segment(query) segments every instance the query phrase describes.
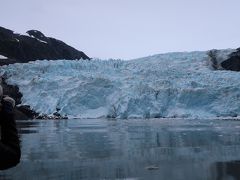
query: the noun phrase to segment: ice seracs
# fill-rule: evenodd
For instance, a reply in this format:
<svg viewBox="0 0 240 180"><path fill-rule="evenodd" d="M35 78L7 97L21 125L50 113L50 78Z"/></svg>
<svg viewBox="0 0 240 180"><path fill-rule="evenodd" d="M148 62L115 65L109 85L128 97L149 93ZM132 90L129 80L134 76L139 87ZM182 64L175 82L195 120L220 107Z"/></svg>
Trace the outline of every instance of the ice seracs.
<svg viewBox="0 0 240 180"><path fill-rule="evenodd" d="M7 83L18 85L23 95L22 104L29 105L37 112L50 115L54 113L57 109L62 116L81 118L97 118L101 117L118 118L157 118L161 117L200 118L233 117L239 116L240 112L240 73L231 71L214 71L209 65L209 57L208 52L186 52L184 53L170 53L157 55L129 61L101 60L81 61L68 61L64 60L54 61L39 61L22 64L16 64L2 67L0 71L7 78ZM223 54L232 50L223 50Z"/></svg>

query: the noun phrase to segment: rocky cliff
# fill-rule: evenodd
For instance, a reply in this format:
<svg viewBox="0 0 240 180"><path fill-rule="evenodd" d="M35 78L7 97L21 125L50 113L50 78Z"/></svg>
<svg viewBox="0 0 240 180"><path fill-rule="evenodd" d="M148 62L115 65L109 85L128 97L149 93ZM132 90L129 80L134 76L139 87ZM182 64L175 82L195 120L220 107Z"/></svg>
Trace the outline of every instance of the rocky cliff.
<svg viewBox="0 0 240 180"><path fill-rule="evenodd" d="M26 35L22 35L14 32L11 30L1 27L0 28L0 55L5 58L0 57L1 61L0 60L0 65L11 64L16 62L21 63L37 60L41 60L45 59L50 60L65 59L69 60L78 59L90 59L86 54L81 51L79 51L63 42L59 40L50 37L46 37L42 32L35 30L30 30L26 32Z"/></svg>
<svg viewBox="0 0 240 180"><path fill-rule="evenodd" d="M208 51L209 61L214 70L227 70L236 71L240 71L240 48L236 49L218 50L215 49Z"/></svg>

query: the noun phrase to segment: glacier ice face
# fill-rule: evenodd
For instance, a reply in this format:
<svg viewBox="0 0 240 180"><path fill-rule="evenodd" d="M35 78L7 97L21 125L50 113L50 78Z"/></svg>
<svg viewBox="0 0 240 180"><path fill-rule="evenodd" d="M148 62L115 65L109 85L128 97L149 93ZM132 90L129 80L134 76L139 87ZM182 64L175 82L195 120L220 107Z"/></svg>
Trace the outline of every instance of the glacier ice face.
<svg viewBox="0 0 240 180"><path fill-rule="evenodd" d="M240 113L240 75L238 72L226 71L213 71L208 64L208 57L207 52L187 52L183 53L170 53L152 56L129 61L113 60L70 61L63 60L55 61L39 61L22 64L15 64L7 66L3 66L0 71L2 75L6 76L9 84L18 85L23 95L22 104L29 105L36 111L40 113L51 115L58 109L60 114L64 116L80 118L97 118L101 117L124 118L139 118L172 117L207 118L217 117L238 116Z"/></svg>

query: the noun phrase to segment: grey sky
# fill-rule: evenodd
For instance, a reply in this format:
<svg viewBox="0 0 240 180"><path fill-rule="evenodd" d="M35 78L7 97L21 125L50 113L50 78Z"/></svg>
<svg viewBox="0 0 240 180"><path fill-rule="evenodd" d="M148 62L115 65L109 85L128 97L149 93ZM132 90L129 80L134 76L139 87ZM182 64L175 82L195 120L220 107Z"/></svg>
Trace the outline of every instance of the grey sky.
<svg viewBox="0 0 240 180"><path fill-rule="evenodd" d="M203 50L214 48L233 48L240 47L240 25L239 21L240 13L239 9L240 5L240 0L1 0L0 25L18 32L22 33L30 29L36 29L42 31L45 35L55 37L62 40L78 49L83 51L91 57L108 58L120 58L129 59L161 53L165 52L180 51Z"/></svg>

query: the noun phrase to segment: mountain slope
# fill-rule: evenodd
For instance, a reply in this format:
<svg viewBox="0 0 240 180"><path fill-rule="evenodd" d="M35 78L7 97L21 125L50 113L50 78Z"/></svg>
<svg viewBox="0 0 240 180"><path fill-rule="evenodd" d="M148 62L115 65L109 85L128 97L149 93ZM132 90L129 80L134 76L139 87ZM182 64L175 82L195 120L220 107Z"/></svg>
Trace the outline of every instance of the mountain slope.
<svg viewBox="0 0 240 180"><path fill-rule="evenodd" d="M70 60L77 59L90 59L87 55L82 52L77 50L61 41L50 37L47 37L42 33L40 31L34 30L27 31L26 35L17 34L10 30L0 27L0 55L9 58L0 60L0 65L9 64L17 62L26 62L30 61L47 59L49 60L66 59Z"/></svg>

